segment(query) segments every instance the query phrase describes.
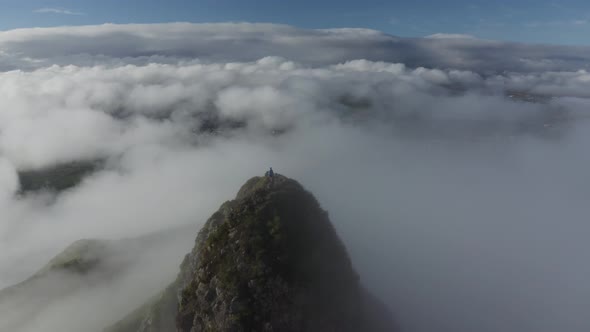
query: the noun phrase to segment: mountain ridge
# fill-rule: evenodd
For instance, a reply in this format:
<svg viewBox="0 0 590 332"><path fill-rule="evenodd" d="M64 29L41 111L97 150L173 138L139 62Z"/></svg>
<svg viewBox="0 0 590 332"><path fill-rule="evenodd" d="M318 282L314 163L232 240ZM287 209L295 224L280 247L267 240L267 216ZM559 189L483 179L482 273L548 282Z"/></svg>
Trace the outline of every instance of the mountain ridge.
<svg viewBox="0 0 590 332"><path fill-rule="evenodd" d="M395 331L396 327L387 309L362 287L345 248L329 220L327 212L322 209L316 199L296 181L280 175L272 177L254 177L247 181L238 192L234 200L225 202L207 221L197 236L193 250L184 258L177 280L155 298L105 331L111 332L224 331ZM170 312L176 312L175 320L170 319Z"/></svg>

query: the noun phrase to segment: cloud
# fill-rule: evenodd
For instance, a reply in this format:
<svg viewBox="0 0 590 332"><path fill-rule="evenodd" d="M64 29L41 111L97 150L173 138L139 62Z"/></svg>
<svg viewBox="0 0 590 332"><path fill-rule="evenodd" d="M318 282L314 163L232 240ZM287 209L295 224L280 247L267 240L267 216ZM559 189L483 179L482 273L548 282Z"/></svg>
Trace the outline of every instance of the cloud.
<svg viewBox="0 0 590 332"><path fill-rule="evenodd" d="M0 72L0 232L0 287L22 281L68 244L82 238L121 239L167 230L189 223L197 228L251 176L263 173L267 166L298 180L317 196L344 240L365 285L391 306L406 331L522 331L588 331L586 286L590 273L587 267L588 235L587 144L590 73L579 68L584 54L571 58L576 48L514 44L467 39L401 39L366 29L304 30L286 26L247 24L167 24L163 25L109 25L85 27L16 30L0 33L1 61L7 70ZM79 292L47 309L12 332L33 331L40 326L50 326L53 331L80 331L91 318L93 326L104 326L124 315L122 304L132 306L154 293L177 271L184 242L170 244L169 255L157 256L151 250L139 259L142 263L115 286ZM42 168L71 161L105 159L105 167L72 189L60 194L44 192L16 197L17 171ZM0 322L8 321L9 311L0 310ZM120 308L107 305L116 294ZM137 275L150 275L150 282L141 282Z"/></svg>
<svg viewBox="0 0 590 332"><path fill-rule="evenodd" d="M0 70L27 69L43 68L51 65L109 65L161 63L176 63L184 61L223 62L250 62L268 56L278 56L310 66L320 66L360 59L406 64L411 67L420 67L467 70L487 75L508 72L573 71L590 68L590 49L583 46L532 45L465 38L401 38L366 29L300 29L285 25L238 23L200 24L172 23L145 25L116 25L110 24L95 26L50 28L42 29L22 29L0 32Z"/></svg>
<svg viewBox="0 0 590 332"><path fill-rule="evenodd" d="M562 20L546 21L538 22L540 21L527 22L523 25L528 28L533 28L554 27L560 27L567 26L572 27L570 26L578 27L586 25L589 23L587 19L575 19L571 20Z"/></svg>
<svg viewBox="0 0 590 332"><path fill-rule="evenodd" d="M438 34L433 34L425 37L425 38L438 39L475 39L475 37L471 35L465 34L456 34L440 33L436 33Z"/></svg>
<svg viewBox="0 0 590 332"><path fill-rule="evenodd" d="M85 14L81 12L77 12L66 9L60 8L42 8L34 10L35 13L50 14L75 15L83 15Z"/></svg>

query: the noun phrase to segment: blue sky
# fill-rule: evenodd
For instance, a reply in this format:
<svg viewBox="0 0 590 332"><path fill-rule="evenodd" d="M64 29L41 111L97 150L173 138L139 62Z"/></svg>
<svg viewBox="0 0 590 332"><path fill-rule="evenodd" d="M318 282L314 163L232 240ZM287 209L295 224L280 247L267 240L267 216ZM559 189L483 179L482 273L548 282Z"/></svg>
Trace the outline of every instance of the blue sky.
<svg viewBox="0 0 590 332"><path fill-rule="evenodd" d="M170 0L166 1L146 0L92 0L24 0L18 1L0 0L0 30L27 27L113 23L143 23L180 21L201 22L241 21L283 23L306 28L361 27L376 29L399 36L422 36L438 33L454 33L469 34L482 38L540 43L575 44L590 45L590 1L574 0L498 0L494 1L470 0L423 0L403 1L369 0L360 1L346 0L308 0L290 1L268 0Z"/></svg>

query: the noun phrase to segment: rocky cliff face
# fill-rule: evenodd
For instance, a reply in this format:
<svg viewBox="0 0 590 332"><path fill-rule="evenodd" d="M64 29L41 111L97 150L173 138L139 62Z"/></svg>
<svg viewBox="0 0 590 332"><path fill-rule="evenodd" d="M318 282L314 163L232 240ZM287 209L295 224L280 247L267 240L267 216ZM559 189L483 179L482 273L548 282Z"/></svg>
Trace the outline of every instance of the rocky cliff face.
<svg viewBox="0 0 590 332"><path fill-rule="evenodd" d="M159 295L106 331L119 332L139 331L144 332L249 331L395 331L387 310L364 291L344 247L330 223L327 212L322 210L315 198L294 180L279 175L272 178L253 177L241 188L235 200L226 202L206 223L198 235L193 250L184 259L177 280Z"/></svg>
<svg viewBox="0 0 590 332"><path fill-rule="evenodd" d="M360 293L359 281L343 246L330 223L326 212L322 210L316 200L296 182L281 176L276 176L273 181L269 178L253 178L240 191L236 200L227 203L208 221L209 225L189 257L183 272L183 288L180 295L179 312L177 316L177 330L182 332L215 330L250 331L359 331L361 322Z"/></svg>

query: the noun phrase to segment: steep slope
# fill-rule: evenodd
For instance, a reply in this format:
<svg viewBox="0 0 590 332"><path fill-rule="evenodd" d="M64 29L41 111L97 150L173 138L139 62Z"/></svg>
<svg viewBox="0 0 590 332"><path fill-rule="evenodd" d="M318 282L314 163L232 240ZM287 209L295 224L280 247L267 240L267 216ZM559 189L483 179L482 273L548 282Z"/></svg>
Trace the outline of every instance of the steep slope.
<svg viewBox="0 0 590 332"><path fill-rule="evenodd" d="M91 240L81 240L71 245L53 259L45 266L31 277L18 284L0 291L0 313L11 312L10 316L4 316L0 324L0 331L19 331L21 326L57 301L83 288L89 287L106 272L115 273L119 267L112 265L113 270L100 266L104 262L110 261L115 251L110 249L107 241Z"/></svg>
<svg viewBox="0 0 590 332"><path fill-rule="evenodd" d="M174 277L178 259L189 247L196 229L193 224L139 237L116 240L101 240L93 239L76 241L52 259L41 269L19 284L0 290L0 331L37 331L48 317L61 317L50 314L56 310L67 310L73 317L65 317L60 322L51 319L52 327L44 325L45 330L58 330L66 332L87 331L99 331L116 317L116 312L139 305ZM154 288L153 293L138 295L139 289ZM160 273L153 273L152 264L166 269ZM107 308L103 308L108 299L118 302ZM104 293L117 291L116 296L108 296ZM138 286L128 287L132 282ZM164 260L171 262L162 264ZM138 276L142 279L135 281Z"/></svg>
<svg viewBox="0 0 590 332"><path fill-rule="evenodd" d="M240 189L235 200L224 203L206 223L197 236L195 247L185 258L177 280L157 297L106 331L117 332L216 331L395 331L389 312L362 288L344 247L332 226L326 212L322 210L315 198L296 181L277 175L274 179L256 177L251 179ZM170 312L175 312L175 319L170 319Z"/></svg>

